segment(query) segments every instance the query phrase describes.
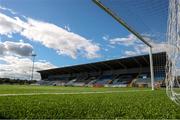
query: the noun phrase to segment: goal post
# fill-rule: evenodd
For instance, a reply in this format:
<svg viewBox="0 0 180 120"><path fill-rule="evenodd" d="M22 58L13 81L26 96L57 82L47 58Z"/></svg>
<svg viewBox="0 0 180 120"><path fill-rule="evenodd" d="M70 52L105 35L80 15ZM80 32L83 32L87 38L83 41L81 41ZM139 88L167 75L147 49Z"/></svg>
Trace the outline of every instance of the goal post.
<svg viewBox="0 0 180 120"><path fill-rule="evenodd" d="M151 81L151 87L153 91L154 89L154 68L153 64L152 49L152 45L147 41L143 38L143 36L131 27L122 19L114 13L107 7L102 4L100 0L92 0L92 1L107 13L112 17L119 23L123 26L130 32L133 34L140 40L149 47L149 59L150 63L149 61L150 65L149 63L150 67L150 71Z"/></svg>
<svg viewBox="0 0 180 120"><path fill-rule="evenodd" d="M154 89L154 73L153 62L152 51L152 47L149 47L149 56L150 62L150 66L151 80L151 85L153 91Z"/></svg>

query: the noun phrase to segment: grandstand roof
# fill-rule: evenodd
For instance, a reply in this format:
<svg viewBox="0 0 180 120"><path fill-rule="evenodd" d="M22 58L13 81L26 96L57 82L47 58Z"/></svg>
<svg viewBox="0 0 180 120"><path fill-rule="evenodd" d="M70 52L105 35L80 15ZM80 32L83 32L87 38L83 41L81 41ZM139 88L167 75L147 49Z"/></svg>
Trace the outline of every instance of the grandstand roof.
<svg viewBox="0 0 180 120"><path fill-rule="evenodd" d="M42 74L59 74L57 75L66 74L76 73L87 72L95 72L108 70L125 69L141 67L149 67L149 55L140 55L142 56L137 56L124 58L116 59L105 61L84 64L71 66L58 68L45 70L39 71L38 72ZM153 58L154 66L165 66L166 62L166 53L164 52L160 52L162 53L157 53L153 54Z"/></svg>

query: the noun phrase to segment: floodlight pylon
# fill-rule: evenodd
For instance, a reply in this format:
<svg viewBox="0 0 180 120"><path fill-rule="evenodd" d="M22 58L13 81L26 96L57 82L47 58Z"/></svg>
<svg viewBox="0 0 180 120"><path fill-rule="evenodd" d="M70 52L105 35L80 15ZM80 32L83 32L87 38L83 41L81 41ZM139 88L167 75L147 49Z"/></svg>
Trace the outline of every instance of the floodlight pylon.
<svg viewBox="0 0 180 120"><path fill-rule="evenodd" d="M35 57L38 56L34 53L32 53L31 57L32 55L32 65L31 78L30 80L33 80L34 71L34 67Z"/></svg>

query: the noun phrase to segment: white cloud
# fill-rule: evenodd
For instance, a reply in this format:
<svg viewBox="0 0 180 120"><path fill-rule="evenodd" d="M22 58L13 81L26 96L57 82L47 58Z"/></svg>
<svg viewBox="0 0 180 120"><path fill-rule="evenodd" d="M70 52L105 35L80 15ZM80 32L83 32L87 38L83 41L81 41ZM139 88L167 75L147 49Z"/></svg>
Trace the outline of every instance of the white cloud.
<svg viewBox="0 0 180 120"><path fill-rule="evenodd" d="M21 32L23 27L19 24L18 19L19 18L11 18L1 13L0 14L0 34L3 35L7 35L8 36L13 34L14 33Z"/></svg>
<svg viewBox="0 0 180 120"><path fill-rule="evenodd" d="M111 48L115 48L115 46L108 44L107 43L107 47Z"/></svg>
<svg viewBox="0 0 180 120"><path fill-rule="evenodd" d="M33 48L29 43L18 42L6 41L4 42L0 42L0 55L11 55L13 54L21 56L30 56L32 54Z"/></svg>
<svg viewBox="0 0 180 120"><path fill-rule="evenodd" d="M53 49L60 55L66 55L71 57L75 59L78 55L84 56L87 58L94 58L99 57L101 56L97 53L100 49L100 47L96 44L89 40L77 34L66 30L51 23L44 22L36 20L29 18L24 18L28 21L24 21L17 17L12 18L8 16L1 13L0 14L0 34L5 35L11 35L14 33L18 33L23 36L31 40L36 41L42 43L45 47Z"/></svg>
<svg viewBox="0 0 180 120"><path fill-rule="evenodd" d="M65 27L65 31L66 30L70 32L71 31L71 27L70 29L69 25L65 25L64 29Z"/></svg>
<svg viewBox="0 0 180 120"><path fill-rule="evenodd" d="M16 14L17 14L14 10L1 6L0 5L0 9L5 11L9 11L11 13L15 15Z"/></svg>
<svg viewBox="0 0 180 120"><path fill-rule="evenodd" d="M133 51L127 51L129 50L125 51L124 55L125 54L127 56L136 56L137 54L137 52Z"/></svg>
<svg viewBox="0 0 180 120"><path fill-rule="evenodd" d="M31 71L32 69L32 60L28 57L27 59L27 56L29 56L32 54L33 48L29 43L25 43L21 41L19 42L6 41L4 42L0 42L0 77L5 78L11 78L28 79L29 81ZM44 69L49 68L56 67L48 62L44 61L38 61L36 62L35 63L35 71ZM34 78L38 80L40 79L40 77L39 73L35 72L34 71L35 76Z"/></svg>
<svg viewBox="0 0 180 120"><path fill-rule="evenodd" d="M104 49L106 52L110 50L106 48L105 48Z"/></svg>
<svg viewBox="0 0 180 120"><path fill-rule="evenodd" d="M113 45L122 45L127 47L131 47L129 48L133 50L126 50L124 53L125 56L134 56L143 54L147 54L149 51L149 47L143 43L138 39L137 38L137 37L132 34L130 34L126 37L122 38L114 38L109 40L110 44ZM153 40L150 39L151 36L149 34L149 37L145 36L147 37L143 37L154 47L152 49L153 53L162 52L168 52L169 45L168 44L164 42L165 43L161 42L163 43L154 43Z"/></svg>
<svg viewBox="0 0 180 120"><path fill-rule="evenodd" d="M123 53L127 56L133 56L138 55L145 54L149 53L149 47L146 46L148 45L142 44L136 44L133 46L133 50L128 50ZM162 43L154 44L156 43L151 43L153 47L152 49L153 53L164 52L168 52L169 45L166 43Z"/></svg>
<svg viewBox="0 0 180 120"><path fill-rule="evenodd" d="M49 48L53 48L54 49L60 54L64 54L73 57L71 58L76 58L80 50L83 54L84 52L84 56L88 58L92 58L99 57L99 56L96 52L100 50L99 46L98 46L85 38L79 35L72 32L69 32L53 24L47 23L40 21L34 20L29 18L28 21L28 27L21 32L21 34L29 39L30 39L41 42L44 45Z"/></svg>
<svg viewBox="0 0 180 120"><path fill-rule="evenodd" d="M115 38L109 40L110 42L110 44L115 45L115 44L128 46L133 45L137 42L138 42L138 41L137 37L132 34L128 35L127 37Z"/></svg>
<svg viewBox="0 0 180 120"><path fill-rule="evenodd" d="M25 79L29 80L31 75L32 65L32 60L29 58L23 58L12 56L3 56L5 57L1 57L0 60L1 61L5 62L5 64L0 63L0 77L4 78L8 77L6 78L14 78ZM39 80L40 80L40 74L35 71L37 71L57 67L48 62L43 60L38 60L40 61L35 62L34 75L34 79Z"/></svg>
<svg viewBox="0 0 180 120"><path fill-rule="evenodd" d="M103 36L102 39L106 41L109 40L109 36L107 35Z"/></svg>

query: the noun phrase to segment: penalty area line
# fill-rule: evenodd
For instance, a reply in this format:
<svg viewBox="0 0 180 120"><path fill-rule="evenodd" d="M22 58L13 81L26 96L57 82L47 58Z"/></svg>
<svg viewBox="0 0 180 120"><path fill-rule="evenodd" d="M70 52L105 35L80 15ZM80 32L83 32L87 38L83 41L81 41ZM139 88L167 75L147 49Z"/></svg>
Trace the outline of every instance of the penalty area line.
<svg viewBox="0 0 180 120"><path fill-rule="evenodd" d="M151 90L128 90L124 91L97 91L99 92L96 91L92 92L94 91L86 92L72 92L58 93L26 93L12 94L0 94L0 98L2 96L24 96L39 95L64 95L79 94L97 94L112 93L118 93L133 92L139 92L143 91L141 92L146 91L153 91Z"/></svg>

